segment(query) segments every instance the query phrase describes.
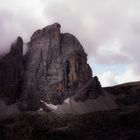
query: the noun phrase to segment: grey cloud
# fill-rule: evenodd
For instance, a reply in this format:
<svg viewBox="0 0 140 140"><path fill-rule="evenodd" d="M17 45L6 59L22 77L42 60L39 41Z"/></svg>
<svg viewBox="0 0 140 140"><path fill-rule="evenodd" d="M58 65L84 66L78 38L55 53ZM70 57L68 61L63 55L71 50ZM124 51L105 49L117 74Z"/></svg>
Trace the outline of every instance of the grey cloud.
<svg viewBox="0 0 140 140"><path fill-rule="evenodd" d="M111 59L111 63L127 63L132 62L129 60L134 58L133 54L129 53L128 54L129 56L116 53L115 52L109 55L108 54L104 54L99 56L98 51L100 47L100 46L104 46L104 47L107 51L107 44L106 46L103 45L107 42L111 43L110 42L117 39L121 42L122 52L123 50L125 54L126 53L128 52L123 47L128 44L129 40L124 36L128 36L128 38L132 38L133 36L137 38L140 34L140 33L137 32L137 34L132 33L133 31L134 26L133 22L137 22L140 21L137 17L140 17L139 13L136 12L139 11L140 2L136 0L135 2L131 0L125 0L121 1L109 0L104 1L100 0L99 1L95 0L90 0L86 1L82 0L73 1L75 0L58 2L54 1L50 1L49 5L45 8L44 13L48 19L52 22L57 21L61 23L65 31L71 32L77 36L80 40L85 48L90 57L94 57L99 60L97 61L99 62L107 64ZM137 29L135 28L136 31L140 27L137 23ZM102 61L104 59L107 61ZM133 41L130 43L134 43Z"/></svg>
<svg viewBox="0 0 140 140"><path fill-rule="evenodd" d="M107 55L101 55L97 57L96 63L106 64L109 65L124 64L128 64L132 62L131 58L130 58L127 56L119 54L107 54L109 55L105 54Z"/></svg>
<svg viewBox="0 0 140 140"><path fill-rule="evenodd" d="M18 8L16 9L18 10L14 10L13 11L14 7L12 9L9 5L9 8L7 7L0 8L0 21L1 19L0 26L0 35L1 33L0 40L0 54L8 51L12 42L19 36L23 37L24 41L27 42L30 38L31 34L37 29L43 26L44 26L44 24L41 20L40 17L33 15L32 11L29 11L25 8L22 9ZM8 0L7 1L8 3Z"/></svg>
<svg viewBox="0 0 140 140"><path fill-rule="evenodd" d="M1 18L0 27L1 34L0 39L0 52L6 51L9 47L4 46L10 46L10 44L18 35L22 36L25 41L28 41L31 35L35 30L43 27L54 22L59 22L62 26L62 32L69 32L73 34L78 38L88 54L90 58L101 64L123 64L131 66L137 73L139 73L140 67L140 59L139 55L140 49L140 7L140 1L138 0L89 0L28 0L20 1L20 6L18 7L19 0L13 0L10 6L10 0L0 0L0 20ZM110 44L117 40L120 46L114 46L113 50L109 53L105 53L100 51L102 47L105 50L110 50ZM120 51L116 51L116 47L120 47ZM4 2L6 6L2 6ZM35 10L39 12L35 12ZM33 8L36 7L36 9Z"/></svg>

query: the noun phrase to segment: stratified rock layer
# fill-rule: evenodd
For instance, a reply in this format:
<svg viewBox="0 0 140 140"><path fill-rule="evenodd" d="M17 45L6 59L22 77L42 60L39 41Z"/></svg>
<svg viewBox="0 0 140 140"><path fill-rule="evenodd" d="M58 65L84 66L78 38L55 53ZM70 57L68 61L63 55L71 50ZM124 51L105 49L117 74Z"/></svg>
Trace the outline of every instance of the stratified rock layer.
<svg viewBox="0 0 140 140"><path fill-rule="evenodd" d="M32 36L29 45L29 49L26 55L26 66L24 84L24 90L21 99L24 102L28 101L28 105L25 103L24 105L34 109L34 105L37 100L41 99L48 103L57 104L61 104L64 99L75 94L77 90L83 87L92 77L92 72L90 67L87 63L87 56L82 47L79 41L72 35L68 33L62 34L60 32L60 25L56 23L46 27L41 30L37 30Z"/></svg>

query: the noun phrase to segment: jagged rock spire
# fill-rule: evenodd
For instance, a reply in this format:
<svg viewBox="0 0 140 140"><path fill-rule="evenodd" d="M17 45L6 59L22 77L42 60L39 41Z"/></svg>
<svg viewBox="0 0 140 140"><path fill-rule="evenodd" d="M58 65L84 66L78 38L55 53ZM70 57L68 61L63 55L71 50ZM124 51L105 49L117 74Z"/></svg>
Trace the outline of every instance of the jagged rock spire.
<svg viewBox="0 0 140 140"><path fill-rule="evenodd" d="M21 37L17 37L16 41L13 43L12 42L11 49L10 53L13 55L23 55L23 41Z"/></svg>
<svg viewBox="0 0 140 140"><path fill-rule="evenodd" d="M7 55L3 57L0 63L0 94L1 96L7 104L11 104L16 102L17 98L18 100L22 91L23 79L23 45L23 41L21 37L18 37L16 41L11 45L11 49L9 53Z"/></svg>
<svg viewBox="0 0 140 140"><path fill-rule="evenodd" d="M75 94L78 89L82 87L90 80L92 76L92 72L90 67L87 63L87 56L83 48L78 40L72 35L68 33L64 34L60 32L60 24L56 23L39 30L38 30L32 35L30 43L28 52L26 56L28 60L26 64L25 77L23 96L22 99L29 102L30 106L35 106L30 102L34 102L31 97L29 100L27 98L31 96L32 97L39 96L37 97L48 103L57 104L61 104L65 98L69 97ZM36 91L30 89L37 89ZM37 107L33 108L34 109Z"/></svg>

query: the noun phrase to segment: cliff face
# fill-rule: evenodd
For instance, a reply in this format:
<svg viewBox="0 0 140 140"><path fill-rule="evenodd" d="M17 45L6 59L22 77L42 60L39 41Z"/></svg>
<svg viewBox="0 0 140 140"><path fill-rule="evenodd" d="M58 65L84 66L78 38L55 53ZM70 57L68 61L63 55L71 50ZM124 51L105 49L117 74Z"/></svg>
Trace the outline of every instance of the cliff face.
<svg viewBox="0 0 140 140"><path fill-rule="evenodd" d="M41 30L38 30L32 35L31 40L29 44L29 49L26 55L26 63L25 78L23 95L22 99L25 100L24 99L29 101L30 107L34 104L32 97L39 96L35 98L37 99L40 98L46 102L48 103L57 104L61 104L65 98L74 95L76 91L85 85L92 77L92 72L90 67L87 63L87 56L83 49L83 48L78 40L72 35L67 33L63 34L60 33L60 25L56 23L54 24L46 27Z"/></svg>
<svg viewBox="0 0 140 140"><path fill-rule="evenodd" d="M18 98L19 100L20 95L22 91L23 73L23 41L21 37L18 37L16 41L11 45L11 49L9 53L0 60L0 94L1 98L5 101L6 104L10 104L15 103Z"/></svg>
<svg viewBox="0 0 140 140"><path fill-rule="evenodd" d="M87 63L87 55L84 50L79 41L72 35L68 33L61 33L60 30L61 26L57 23L46 27L41 30L37 30L32 36L30 41L28 44L28 49L27 53L23 56L23 41L21 37L18 37L16 41L12 44L10 52L6 56L1 59L0 66L0 95L4 100L8 104L12 104L18 102L20 110L21 109L37 110L40 105L40 99L48 103L57 104L61 104L66 98L76 94L78 92L92 79L92 72L90 67ZM99 84L93 84L95 89Z"/></svg>

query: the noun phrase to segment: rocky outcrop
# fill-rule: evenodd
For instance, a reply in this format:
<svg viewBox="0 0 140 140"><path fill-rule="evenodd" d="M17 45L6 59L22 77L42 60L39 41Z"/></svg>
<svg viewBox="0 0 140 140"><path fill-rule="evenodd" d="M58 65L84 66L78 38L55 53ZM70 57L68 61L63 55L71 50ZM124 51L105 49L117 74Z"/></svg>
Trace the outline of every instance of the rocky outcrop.
<svg viewBox="0 0 140 140"><path fill-rule="evenodd" d="M19 100L20 95L22 91L23 75L24 68L23 67L23 41L21 37L18 37L16 41L11 45L11 49L9 53L0 60L0 97L4 100L6 104L11 104L15 103L18 98Z"/></svg>
<svg viewBox="0 0 140 140"><path fill-rule="evenodd" d="M41 104L40 101L41 100L49 104L57 105L62 104L65 99L73 96L76 101L84 101L88 99L95 99L102 94L102 89L99 81L97 77L92 78L92 71L90 67L87 63L87 55L79 41L72 34L66 33L61 33L60 30L61 26L57 23L56 23L39 30L38 30L32 35L31 39L28 43L28 49L27 53L23 56L23 41L21 37L18 37L16 41L12 44L10 52L5 56L1 58L0 65L0 97L8 104L12 104L17 103L19 108L22 110L38 110Z"/></svg>
<svg viewBox="0 0 140 140"><path fill-rule="evenodd" d="M90 67L87 63L87 56L83 48L78 40L72 35L68 33L64 34L60 33L60 25L57 23L46 27L41 30L37 30L32 36L29 45L29 49L26 55L26 65L24 85L24 90L21 99L25 107L30 106L34 106L35 102L38 102L37 99L41 99L47 103L58 104L62 104L63 100L70 96L75 95L76 91L83 87L92 77L92 72ZM37 106L34 108L35 110Z"/></svg>
<svg viewBox="0 0 140 140"><path fill-rule="evenodd" d="M84 86L76 92L75 97L74 95L74 100L77 101L84 101L88 99L95 99L99 97L99 96L104 94L100 83L97 76L96 76L92 78L84 85L86 86Z"/></svg>

